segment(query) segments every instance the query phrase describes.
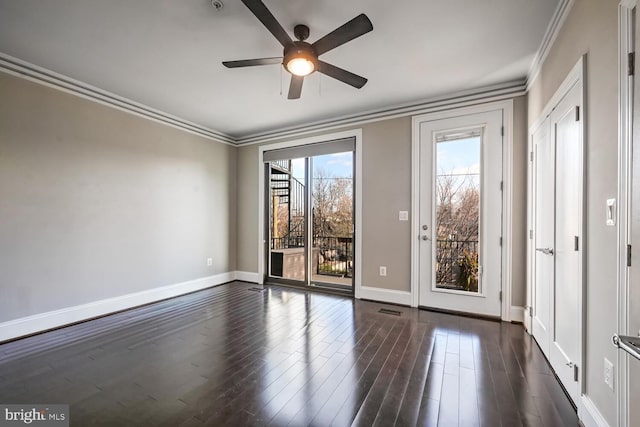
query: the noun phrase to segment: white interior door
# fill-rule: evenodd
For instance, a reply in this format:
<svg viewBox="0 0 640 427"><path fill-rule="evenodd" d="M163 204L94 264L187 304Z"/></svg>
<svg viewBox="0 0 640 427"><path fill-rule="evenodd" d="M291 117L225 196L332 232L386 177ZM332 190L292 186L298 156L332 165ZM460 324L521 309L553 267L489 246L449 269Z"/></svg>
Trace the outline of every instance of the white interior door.
<svg viewBox="0 0 640 427"><path fill-rule="evenodd" d="M577 83L560 102L551 115L551 123L555 133L556 162L555 245L555 261L554 324L550 353L550 363L575 403L579 398L578 379L578 366L581 362L581 343L580 332L582 287L583 164L581 124L579 115L582 87Z"/></svg>
<svg viewBox="0 0 640 427"><path fill-rule="evenodd" d="M582 103L582 85L578 81L568 91L533 135L534 157L534 190L535 195L534 214L534 273L532 295L533 310L532 333L565 388L575 403L579 398L578 366L581 362L582 275L583 237L583 163L581 109Z"/></svg>
<svg viewBox="0 0 640 427"><path fill-rule="evenodd" d="M419 251L419 302L420 306L499 317L501 313L501 270L502 264L501 245L502 209L502 110L488 112L420 123L420 156L419 213L421 233Z"/></svg>
<svg viewBox="0 0 640 427"><path fill-rule="evenodd" d="M551 137L549 117L547 118L534 133L532 137L534 157L534 203L535 209L534 228L535 232L533 261L534 283L532 294L532 332L544 353L548 358L552 325L552 296L554 281L554 266L555 226L554 222L555 202L555 139Z"/></svg>

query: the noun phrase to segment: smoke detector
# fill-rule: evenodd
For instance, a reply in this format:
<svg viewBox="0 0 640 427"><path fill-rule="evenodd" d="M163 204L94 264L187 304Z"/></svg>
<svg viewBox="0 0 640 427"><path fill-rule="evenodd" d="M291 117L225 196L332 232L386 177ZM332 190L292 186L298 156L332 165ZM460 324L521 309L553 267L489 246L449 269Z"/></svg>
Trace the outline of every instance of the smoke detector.
<svg viewBox="0 0 640 427"><path fill-rule="evenodd" d="M214 9L219 12L220 11L223 9L224 5L222 1L220 0L211 0L211 4Z"/></svg>

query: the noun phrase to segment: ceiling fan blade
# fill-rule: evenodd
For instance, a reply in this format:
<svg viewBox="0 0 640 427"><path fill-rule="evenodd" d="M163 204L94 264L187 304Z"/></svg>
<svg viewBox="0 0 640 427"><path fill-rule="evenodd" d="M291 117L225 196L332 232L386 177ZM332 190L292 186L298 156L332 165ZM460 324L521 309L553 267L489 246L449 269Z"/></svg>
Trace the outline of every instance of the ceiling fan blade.
<svg viewBox="0 0 640 427"><path fill-rule="evenodd" d="M288 95L288 99L299 99L301 95L302 88L304 77L300 76L292 75Z"/></svg>
<svg viewBox="0 0 640 427"><path fill-rule="evenodd" d="M250 9L251 11L285 48L292 45L293 41L273 15L261 0L242 0L246 7Z"/></svg>
<svg viewBox="0 0 640 427"><path fill-rule="evenodd" d="M274 57L270 58L265 58L244 60L230 61L221 62L225 67L230 68L246 67L276 64L281 64L283 59L282 57Z"/></svg>
<svg viewBox="0 0 640 427"><path fill-rule="evenodd" d="M373 26L368 17L364 14L360 14L360 15L338 28L323 37L312 44L317 54L320 55L367 33L373 30Z"/></svg>
<svg viewBox="0 0 640 427"><path fill-rule="evenodd" d="M326 75L359 89L361 88L369 81L365 78L335 66L322 61L318 61L318 71Z"/></svg>

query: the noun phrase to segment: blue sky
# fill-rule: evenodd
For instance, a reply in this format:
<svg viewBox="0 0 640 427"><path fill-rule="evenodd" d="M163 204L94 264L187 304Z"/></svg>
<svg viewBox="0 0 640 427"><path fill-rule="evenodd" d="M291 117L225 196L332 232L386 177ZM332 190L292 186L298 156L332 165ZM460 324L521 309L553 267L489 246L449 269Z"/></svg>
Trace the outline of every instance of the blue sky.
<svg viewBox="0 0 640 427"><path fill-rule="evenodd" d="M452 173L456 174L467 173L479 173L480 169L480 137L470 138L437 143L437 170L438 174L447 174Z"/></svg>
<svg viewBox="0 0 640 427"><path fill-rule="evenodd" d="M447 173L463 174L464 173L479 173L480 167L480 137L462 139L437 143L437 166L438 174ZM353 174L353 152L345 152L313 157L314 168L320 168L331 175L338 178L352 178ZM304 159L293 159L293 169L294 175L300 182L304 181Z"/></svg>
<svg viewBox="0 0 640 427"><path fill-rule="evenodd" d="M353 152L346 152L313 157L314 169L322 169L331 176L338 178L352 178L353 174ZM293 174L301 183L304 179L304 159L293 159Z"/></svg>

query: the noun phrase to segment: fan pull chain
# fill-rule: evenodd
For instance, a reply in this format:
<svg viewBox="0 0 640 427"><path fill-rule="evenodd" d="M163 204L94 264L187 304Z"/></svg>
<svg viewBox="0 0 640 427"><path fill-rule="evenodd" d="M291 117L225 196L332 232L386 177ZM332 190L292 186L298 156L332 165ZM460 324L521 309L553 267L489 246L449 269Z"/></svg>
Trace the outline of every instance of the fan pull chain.
<svg viewBox="0 0 640 427"><path fill-rule="evenodd" d="M318 84L319 91L319 95L321 98L322 94L322 75L320 74L318 74L319 86Z"/></svg>
<svg viewBox="0 0 640 427"><path fill-rule="evenodd" d="M283 78L283 67L279 67L280 71L280 96L282 96L283 92L283 82L282 84Z"/></svg>

